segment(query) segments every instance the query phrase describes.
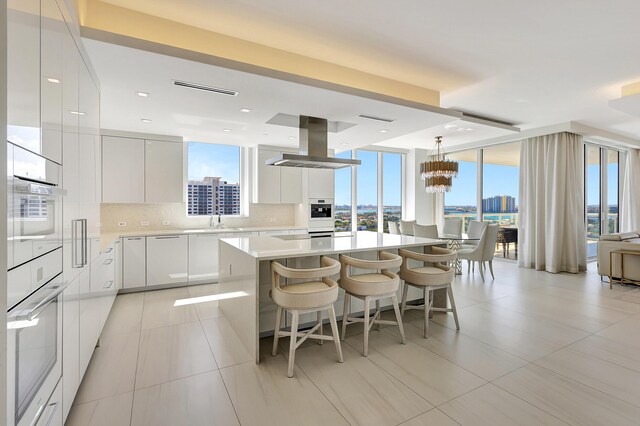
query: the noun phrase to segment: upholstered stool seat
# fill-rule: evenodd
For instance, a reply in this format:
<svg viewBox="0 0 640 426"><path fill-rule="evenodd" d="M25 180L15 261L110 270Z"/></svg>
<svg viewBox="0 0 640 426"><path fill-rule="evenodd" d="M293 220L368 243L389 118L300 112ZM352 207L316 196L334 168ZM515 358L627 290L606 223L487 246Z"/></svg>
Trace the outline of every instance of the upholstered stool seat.
<svg viewBox="0 0 640 426"><path fill-rule="evenodd" d="M418 253L402 249L398 251L403 260L399 276L404 280L404 284L401 310L403 316L406 309L417 309L424 310L424 338L428 337L429 316L431 311L452 312L458 330L460 329L451 284L455 277L453 269L446 264L455 260L457 255L454 251L434 246L429 254ZM445 288L452 308L434 308L432 295L433 291ZM424 304L419 306L408 306L406 303L409 286L422 289L424 297ZM409 267L409 259L431 264L415 267Z"/></svg>
<svg viewBox="0 0 640 426"><path fill-rule="evenodd" d="M342 325L342 340L344 340L347 325L363 322L364 326L364 337L363 356L368 356L368 342L369 332L373 324L398 325L403 345L406 341L396 293L399 287L399 277L389 268L398 268L403 260L397 255L382 251L377 254L379 260L374 261L359 259L344 255L339 255L342 266L339 284L345 291ZM380 299L391 298L396 316L396 321L381 320ZM351 297L355 297L364 301L364 318L350 317ZM375 270L380 272L351 275L351 267L368 270ZM370 316L370 305L371 301L376 301L376 311L373 317Z"/></svg>
<svg viewBox="0 0 640 426"><path fill-rule="evenodd" d="M295 269L286 267L275 261L271 261L272 283L270 294L277 307L272 356L277 354L279 337L290 336L288 368L288 377L293 377L295 350L308 338L324 341L324 340L334 340L339 363L343 361L334 305L338 297L339 289L338 285L331 277L339 273L341 266L337 260L321 255L320 260L321 267L310 269ZM308 313L317 312L317 324L306 332L298 332L299 318L300 314ZM283 309L291 312L291 331L280 331ZM333 335L329 336L323 334L322 311L327 309ZM287 285L282 282L282 278L308 281L292 283Z"/></svg>

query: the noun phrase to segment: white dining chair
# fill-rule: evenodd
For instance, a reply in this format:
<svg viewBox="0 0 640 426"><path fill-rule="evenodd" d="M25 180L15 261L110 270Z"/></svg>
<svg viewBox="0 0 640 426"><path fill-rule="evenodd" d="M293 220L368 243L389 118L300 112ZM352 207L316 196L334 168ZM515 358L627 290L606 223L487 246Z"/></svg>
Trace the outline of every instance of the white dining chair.
<svg viewBox="0 0 640 426"><path fill-rule="evenodd" d="M424 225L414 224L413 228L414 230L413 236L417 237L428 238L434 239L438 239L438 230L437 225Z"/></svg>
<svg viewBox="0 0 640 426"><path fill-rule="evenodd" d="M458 251L458 258L461 259L467 260L468 264L468 273L472 268L474 272L476 267L471 268L477 261L478 263L481 277L483 282L485 281L484 272L486 261L488 264L492 278L495 278L494 275L492 262L495 251L495 247L499 229L498 224L487 224L477 245L472 248L463 248Z"/></svg>
<svg viewBox="0 0 640 426"><path fill-rule="evenodd" d="M400 233L398 227L398 223L396 222L389 221L388 224L389 233L392 234L396 235Z"/></svg>
<svg viewBox="0 0 640 426"><path fill-rule="evenodd" d="M445 218L444 221L443 233L449 235L462 235L462 218Z"/></svg>
<svg viewBox="0 0 640 426"><path fill-rule="evenodd" d="M469 239L462 242L463 248L471 248L477 246L478 242L482 235L482 233L487 225L487 222L483 222L474 220L470 221L468 226L467 233Z"/></svg>
<svg viewBox="0 0 640 426"><path fill-rule="evenodd" d="M416 220L401 220L400 222L399 229L401 234L406 235L413 236L413 227L416 223Z"/></svg>

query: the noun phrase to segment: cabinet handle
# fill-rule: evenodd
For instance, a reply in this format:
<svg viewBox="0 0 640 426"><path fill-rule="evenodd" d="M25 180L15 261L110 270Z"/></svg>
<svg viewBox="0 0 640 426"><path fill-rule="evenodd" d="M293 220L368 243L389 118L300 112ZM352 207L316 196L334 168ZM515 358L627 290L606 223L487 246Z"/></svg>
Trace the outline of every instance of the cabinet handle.
<svg viewBox="0 0 640 426"><path fill-rule="evenodd" d="M109 288L113 285L113 281L111 280L109 281L107 281L104 286L104 289L108 289Z"/></svg>
<svg viewBox="0 0 640 426"><path fill-rule="evenodd" d="M111 258L106 260L105 261L103 264L104 265L110 265L113 261L113 259Z"/></svg>
<svg viewBox="0 0 640 426"><path fill-rule="evenodd" d="M127 240L132 241L139 240L143 239L140 237L136 237L134 238L127 238Z"/></svg>
<svg viewBox="0 0 640 426"><path fill-rule="evenodd" d="M178 236L162 236L158 237L153 237L156 239L177 239L181 237Z"/></svg>
<svg viewBox="0 0 640 426"><path fill-rule="evenodd" d="M113 248L109 247L111 248L107 248L105 251L105 253L111 253L113 250Z"/></svg>

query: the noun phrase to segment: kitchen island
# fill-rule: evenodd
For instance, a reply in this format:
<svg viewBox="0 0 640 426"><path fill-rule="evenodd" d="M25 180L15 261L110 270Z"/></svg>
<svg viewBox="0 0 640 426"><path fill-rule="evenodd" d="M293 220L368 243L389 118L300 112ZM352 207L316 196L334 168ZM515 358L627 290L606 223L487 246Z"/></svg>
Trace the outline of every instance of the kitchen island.
<svg viewBox="0 0 640 426"><path fill-rule="evenodd" d="M221 239L219 250L219 306L236 334L249 353L255 356L256 363L259 363L259 337L273 334L276 308L269 296L271 285L270 262L275 260L291 268L313 268L319 266L319 257L323 255L337 258L340 253L363 259L376 260L378 251L383 250L396 253L401 247L427 254L433 246L446 247L446 241L400 235L385 234L366 231L336 233L334 237L315 238L299 235L277 237L265 236L248 236ZM315 313L301 315L300 321L302 325L315 321ZM412 288L408 300L422 299L422 293ZM354 300L352 306L352 312L363 311L362 301ZM335 303L336 315L342 316L342 291L339 300ZM442 306L446 302L443 295L437 295L434 304Z"/></svg>

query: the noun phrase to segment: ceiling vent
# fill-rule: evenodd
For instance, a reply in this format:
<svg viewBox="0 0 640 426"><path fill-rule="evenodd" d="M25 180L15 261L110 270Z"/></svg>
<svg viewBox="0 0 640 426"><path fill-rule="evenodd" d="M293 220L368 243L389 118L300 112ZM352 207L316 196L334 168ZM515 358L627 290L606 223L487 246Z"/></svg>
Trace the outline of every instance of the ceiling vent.
<svg viewBox="0 0 640 426"><path fill-rule="evenodd" d="M391 123L395 121L394 119L391 119L379 117L363 114L359 114L358 117L361 118L376 121L387 123Z"/></svg>
<svg viewBox="0 0 640 426"><path fill-rule="evenodd" d="M195 89L230 96L237 96L240 92L232 90L220 88L194 83L177 80L173 80L173 85L177 86Z"/></svg>

